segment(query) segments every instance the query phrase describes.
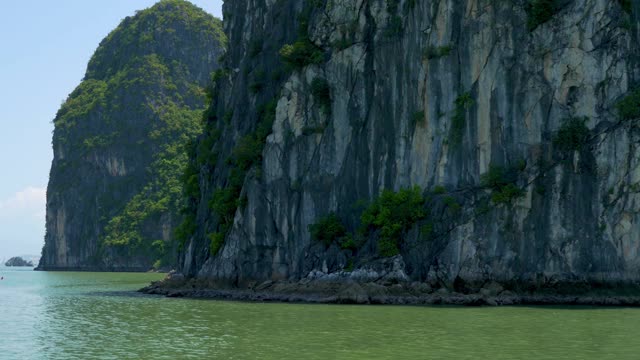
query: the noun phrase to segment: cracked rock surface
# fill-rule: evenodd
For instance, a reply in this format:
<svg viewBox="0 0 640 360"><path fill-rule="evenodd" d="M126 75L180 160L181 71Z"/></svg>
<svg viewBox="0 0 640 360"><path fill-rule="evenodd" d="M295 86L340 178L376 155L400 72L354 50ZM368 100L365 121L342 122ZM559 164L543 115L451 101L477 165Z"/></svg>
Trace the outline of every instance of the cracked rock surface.
<svg viewBox="0 0 640 360"><path fill-rule="evenodd" d="M224 128L221 149L229 149L257 120L258 104L275 95L277 102L276 118L262 153L262 162L250 171L241 190L247 205L238 209L224 244L216 256L210 256L207 234L218 221L203 202L198 211L198 230L185 246L180 269L186 276L210 279L226 284L243 285L270 280L343 280L429 283L437 287L457 284L492 284L487 293L507 282L533 283L551 281L599 283L634 282L640 280L640 133L638 120L621 121L615 106L640 80L638 61L638 4L627 14L616 0L569 0L554 17L531 31L527 26L526 1L451 0L399 1L395 11L383 0L331 0L311 10L307 24L309 39L325 53L325 61L286 73L283 78L273 77L258 94L247 90L256 69L276 69L280 61L277 50L298 38L299 19L294 15L303 11L303 2L295 0L270 1L236 0L225 2L225 28L232 45L228 55L229 79L219 87L218 113L235 108L230 124ZM429 219L416 224L405 234L398 258L386 259L377 257L374 238L355 252L317 243L310 238L308 226L333 211L352 229L358 226L359 212L353 209L360 199L371 200L383 189L397 190L414 186L428 191L442 185L447 193L433 196ZM494 166L519 169L516 184L525 194L509 203L495 203L480 179ZM571 118L582 119L589 133L580 149L563 150L554 140L562 126ZM208 200L213 189L224 186L227 170L224 160L231 150L222 151L214 171L201 179L202 199ZM315 78L326 79L331 91L330 109L323 108L309 90ZM445 204L445 197L454 198L461 208L453 212ZM463 125L455 129L453 119L460 110L464 116ZM461 110L456 100L466 96L472 100ZM430 235L420 231L427 221L434 227ZM249 49L259 40L262 51L257 55ZM356 287L344 291L360 301Z"/></svg>

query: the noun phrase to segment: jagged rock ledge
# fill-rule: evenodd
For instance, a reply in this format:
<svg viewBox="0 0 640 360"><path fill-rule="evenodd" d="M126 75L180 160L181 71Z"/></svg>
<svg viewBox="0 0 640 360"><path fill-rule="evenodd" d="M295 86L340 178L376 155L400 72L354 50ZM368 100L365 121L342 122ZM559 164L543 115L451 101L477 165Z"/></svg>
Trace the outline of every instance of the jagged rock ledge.
<svg viewBox="0 0 640 360"><path fill-rule="evenodd" d="M636 285L622 285L617 288L613 287L603 288L601 284L563 284L555 283L555 287L530 284L522 288L536 289L526 292L515 292L496 282L489 282L476 292L463 293L443 287L437 289L427 283L418 282L390 283L383 281L372 282L342 281L334 281L323 279L304 279L300 281L267 281L260 284L250 284L246 287L231 287L200 279L187 279L181 274L171 273L164 280L156 282L138 291L146 294L159 295L175 298L190 298L239 301L332 304L413 305L503 306L516 305L559 305L640 307L640 292Z"/></svg>
<svg viewBox="0 0 640 360"><path fill-rule="evenodd" d="M161 281L144 288L139 291L146 294L190 298L261 302L279 302L341 304L404 305L449 305L472 306L546 305L610 306L640 307L640 296L605 296L599 295L581 296L543 294L516 294L509 292L493 296L487 296L480 294L463 294L445 291L439 291L432 293L422 293L414 286L385 287L374 283L361 284L357 283L335 283L309 284L285 282L267 283L253 289L200 287L193 281L178 283Z"/></svg>

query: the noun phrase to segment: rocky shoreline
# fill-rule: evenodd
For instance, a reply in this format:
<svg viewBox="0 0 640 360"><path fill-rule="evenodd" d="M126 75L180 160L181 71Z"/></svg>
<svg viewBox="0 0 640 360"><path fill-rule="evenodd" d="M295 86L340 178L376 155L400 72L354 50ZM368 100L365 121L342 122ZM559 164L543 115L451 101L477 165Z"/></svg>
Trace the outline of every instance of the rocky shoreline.
<svg viewBox="0 0 640 360"><path fill-rule="evenodd" d="M498 283L491 283L476 293L463 294L443 288L435 290L425 283L413 283L386 285L375 283L306 281L292 282L280 281L276 282L268 281L261 284L244 288L219 286L199 280L187 280L178 276L177 280L169 278L156 282L138 291L146 294L159 295L170 297L239 301L330 304L393 305L438 305L483 306L538 305L612 306L635 307L640 306L640 295L589 293L574 295L547 293L530 293L522 294L504 290Z"/></svg>

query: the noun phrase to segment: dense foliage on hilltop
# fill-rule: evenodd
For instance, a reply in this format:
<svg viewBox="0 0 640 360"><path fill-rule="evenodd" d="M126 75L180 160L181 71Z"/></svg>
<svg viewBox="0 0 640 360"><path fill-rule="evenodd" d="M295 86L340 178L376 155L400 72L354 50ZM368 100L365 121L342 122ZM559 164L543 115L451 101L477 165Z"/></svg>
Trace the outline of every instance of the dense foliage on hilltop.
<svg viewBox="0 0 640 360"><path fill-rule="evenodd" d="M85 78L64 103L56 116L53 144L56 155L51 173L50 193L66 206L65 214L82 223L73 233L88 243L87 237L97 237L96 251L88 261L100 265L117 266L112 263L126 263L135 258L135 264L171 265L175 260L177 245L173 240L174 227L181 222L181 214L183 185L181 179L188 162L187 147L203 130L202 116L207 104L206 87L227 42L220 21L185 0L163 0L152 7L127 18L103 40L89 63ZM59 205L51 204L51 211Z"/></svg>
<svg viewBox="0 0 640 360"><path fill-rule="evenodd" d="M131 54L145 55L150 54L163 54L170 58L180 58L180 63L189 65L191 71L200 67L206 77L213 70L208 68L201 59L204 51L208 51L205 45L213 40L222 46L226 46L227 40L222 28L222 21L214 17L188 2L183 0L162 0L152 7L138 12L132 17L125 18L120 25L103 40L89 63L86 78L104 79L115 74L128 62ZM168 65L172 66L176 64L169 61Z"/></svg>

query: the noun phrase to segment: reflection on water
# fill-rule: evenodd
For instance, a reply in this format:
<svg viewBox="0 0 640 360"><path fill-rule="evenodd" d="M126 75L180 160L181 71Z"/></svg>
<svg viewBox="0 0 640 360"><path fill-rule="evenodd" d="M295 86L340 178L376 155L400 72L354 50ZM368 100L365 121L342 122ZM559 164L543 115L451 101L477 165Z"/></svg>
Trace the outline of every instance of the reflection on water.
<svg viewBox="0 0 640 360"><path fill-rule="evenodd" d="M176 299L143 296L128 292L162 276L153 274L44 273L0 268L0 274L6 278L0 282L0 358L51 359L174 359L178 358L251 359L578 359L638 359L640 347L635 335L640 323L640 309L538 308L517 307L501 308L406 307L263 304Z"/></svg>

